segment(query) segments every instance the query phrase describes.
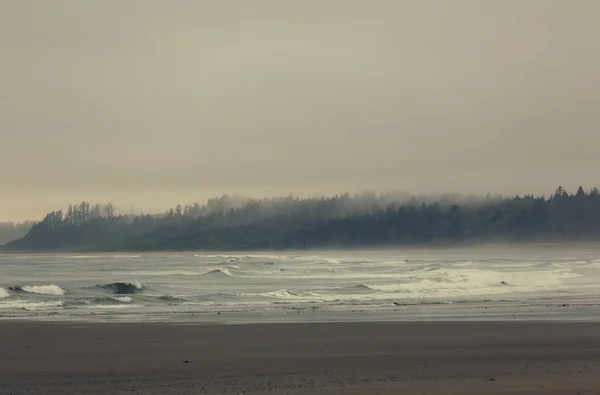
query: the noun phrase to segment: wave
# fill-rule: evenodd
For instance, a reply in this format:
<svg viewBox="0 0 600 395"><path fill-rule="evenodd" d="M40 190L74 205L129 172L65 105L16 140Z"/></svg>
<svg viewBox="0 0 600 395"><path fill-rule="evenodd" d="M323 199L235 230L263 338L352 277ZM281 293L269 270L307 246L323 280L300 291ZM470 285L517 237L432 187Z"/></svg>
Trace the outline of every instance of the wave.
<svg viewBox="0 0 600 395"><path fill-rule="evenodd" d="M293 299L318 296L315 293L295 291L284 289L274 291L261 293L257 294L259 296L268 297L272 297L284 299Z"/></svg>
<svg viewBox="0 0 600 395"><path fill-rule="evenodd" d="M600 259L589 259L591 260L574 262L571 264L578 264L583 267L586 268L596 268L600 267Z"/></svg>
<svg viewBox="0 0 600 395"><path fill-rule="evenodd" d="M352 293L374 293L379 291L364 284L357 284L355 285L349 286L338 289L338 291L340 291Z"/></svg>
<svg viewBox="0 0 600 395"><path fill-rule="evenodd" d="M113 305L128 304L133 302L133 298L129 296L110 296L106 297L88 298L90 297L71 299L64 301L66 307L79 307L83 306L88 307L92 305Z"/></svg>
<svg viewBox="0 0 600 395"><path fill-rule="evenodd" d="M157 298L163 301L170 302L184 301L186 300L185 298L169 295L164 295L159 297Z"/></svg>
<svg viewBox="0 0 600 395"><path fill-rule="evenodd" d="M276 261L291 260L296 258L296 256L284 255L267 255L269 254L261 255L252 255L242 254L238 255L216 254L198 254L193 257L213 259L223 259L230 263L232 262L239 261L246 263L257 263L255 262L245 262L248 260L265 260Z"/></svg>
<svg viewBox="0 0 600 395"><path fill-rule="evenodd" d="M141 283L137 282L113 282L115 283L101 284L95 287L110 291L115 294L131 294L141 292L144 288Z"/></svg>
<svg viewBox="0 0 600 395"><path fill-rule="evenodd" d="M116 256L111 256L111 258L140 258L143 256L141 255L114 255Z"/></svg>
<svg viewBox="0 0 600 395"><path fill-rule="evenodd" d="M0 302L0 310L6 309L7 310L14 310L37 311L39 310L44 311L49 309L63 307L65 302L61 301L53 301L39 302L23 300L12 300L5 302Z"/></svg>
<svg viewBox="0 0 600 395"><path fill-rule="evenodd" d="M307 256L302 260L307 260L311 263L322 264L330 264L335 265L342 264L347 265L351 264L362 265L369 265L374 263L383 264L384 262L378 262L368 259L359 257L355 258L346 257L342 257L334 258L336 257L314 256Z"/></svg>
<svg viewBox="0 0 600 395"><path fill-rule="evenodd" d="M233 277L233 275L230 271L230 270L226 268L224 269L218 269L212 270L202 274L201 276L214 277Z"/></svg>
<svg viewBox="0 0 600 395"><path fill-rule="evenodd" d="M110 299L123 303L131 303L133 300L133 298L128 296L115 296Z"/></svg>
<svg viewBox="0 0 600 395"><path fill-rule="evenodd" d="M9 297L10 296L8 291L3 288L0 287L0 299L3 298Z"/></svg>
<svg viewBox="0 0 600 395"><path fill-rule="evenodd" d="M78 255L76 256L66 256L63 258L72 259L88 259L97 258L101 258L101 256L87 255Z"/></svg>
<svg viewBox="0 0 600 395"><path fill-rule="evenodd" d="M473 264L474 266L475 262L467 260L465 261L460 261L451 263L450 266L459 268L472 266Z"/></svg>
<svg viewBox="0 0 600 395"><path fill-rule="evenodd" d="M140 305L132 304L100 304L98 305L92 305L88 306L88 308L93 309L121 309L132 308L136 308L140 307Z"/></svg>
<svg viewBox="0 0 600 395"><path fill-rule="evenodd" d="M388 273L392 273L415 272L431 272L441 270L446 268L445 264L435 263L424 265L409 265L403 266L397 269L392 270ZM465 261L460 261L463 262Z"/></svg>
<svg viewBox="0 0 600 395"><path fill-rule="evenodd" d="M98 259L125 259L140 258L143 256L141 255L66 255L68 256L63 256L60 258L78 260L82 260L91 259L89 260Z"/></svg>
<svg viewBox="0 0 600 395"><path fill-rule="evenodd" d="M49 295L58 295L56 296L64 295L65 291L61 288L55 285L35 285L31 286L20 286L10 287L9 289L16 292L22 292L38 294Z"/></svg>
<svg viewBox="0 0 600 395"><path fill-rule="evenodd" d="M181 270L170 270L168 271L136 271L121 273L130 276L195 276L201 274L201 273L191 271Z"/></svg>

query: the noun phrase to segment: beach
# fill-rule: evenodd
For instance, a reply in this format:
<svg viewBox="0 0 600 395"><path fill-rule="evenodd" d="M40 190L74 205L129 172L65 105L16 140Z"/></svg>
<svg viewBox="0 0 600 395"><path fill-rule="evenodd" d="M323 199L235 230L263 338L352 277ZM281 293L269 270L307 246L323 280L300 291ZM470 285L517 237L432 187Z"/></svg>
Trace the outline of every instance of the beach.
<svg viewBox="0 0 600 395"><path fill-rule="evenodd" d="M600 275L600 252L595 249L550 249L529 247L521 249L492 248L433 251L334 252L273 254L241 254L165 253L130 255L15 255L0 257L0 395L63 394L327 394L600 394L600 299L597 292Z"/></svg>
<svg viewBox="0 0 600 395"><path fill-rule="evenodd" d="M276 323L233 325L158 323L108 323L0 321L0 394L9 394L245 394L593 394L600 393L600 322L495 321L481 322L392 322Z"/></svg>

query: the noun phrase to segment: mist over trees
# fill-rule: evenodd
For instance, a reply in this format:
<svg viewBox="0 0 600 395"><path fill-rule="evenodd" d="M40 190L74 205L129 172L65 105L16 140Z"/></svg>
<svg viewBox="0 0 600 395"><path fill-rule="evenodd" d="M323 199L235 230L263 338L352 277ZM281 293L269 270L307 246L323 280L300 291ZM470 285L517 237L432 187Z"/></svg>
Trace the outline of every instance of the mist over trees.
<svg viewBox="0 0 600 395"><path fill-rule="evenodd" d="M0 245L6 244L11 241L19 239L26 235L29 230L33 227L34 223L33 221L26 221L21 223L9 222L0 222Z"/></svg>
<svg viewBox="0 0 600 395"><path fill-rule="evenodd" d="M197 249L218 250L307 248L343 248L359 246L383 246L440 243L506 241L514 242L600 240L600 194L597 187L588 192L581 187L573 194L560 187L549 197L528 195L508 198L486 196L481 198L450 195L434 198L389 194L380 195L369 193L355 195L343 194L330 197L302 198L291 196L256 200L234 195L210 199L203 204L178 205L161 214L120 215L113 204L92 205L87 202L68 206L67 210L48 213L43 220L35 224L25 236L6 245L9 250L167 250Z"/></svg>

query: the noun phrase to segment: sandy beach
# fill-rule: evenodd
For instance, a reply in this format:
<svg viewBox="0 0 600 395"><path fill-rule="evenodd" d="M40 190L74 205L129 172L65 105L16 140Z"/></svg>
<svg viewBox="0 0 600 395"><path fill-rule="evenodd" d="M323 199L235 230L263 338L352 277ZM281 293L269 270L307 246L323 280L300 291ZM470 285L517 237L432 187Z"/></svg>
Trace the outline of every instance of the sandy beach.
<svg viewBox="0 0 600 395"><path fill-rule="evenodd" d="M0 394L222 394L574 394L600 394L600 323L572 322L458 322L334 323L215 325L152 323L102 324L5 321L0 324Z"/></svg>

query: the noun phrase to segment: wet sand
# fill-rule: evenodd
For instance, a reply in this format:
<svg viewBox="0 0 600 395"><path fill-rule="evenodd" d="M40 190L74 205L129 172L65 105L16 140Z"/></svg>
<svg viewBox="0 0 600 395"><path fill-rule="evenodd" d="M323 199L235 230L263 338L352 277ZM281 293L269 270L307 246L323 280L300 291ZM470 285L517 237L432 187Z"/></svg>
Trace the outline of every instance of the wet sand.
<svg viewBox="0 0 600 395"><path fill-rule="evenodd" d="M0 394L222 394L495 394L600 394L600 323L570 322L459 322L321 323L230 325L193 325L141 323L99 324L0 321Z"/></svg>

